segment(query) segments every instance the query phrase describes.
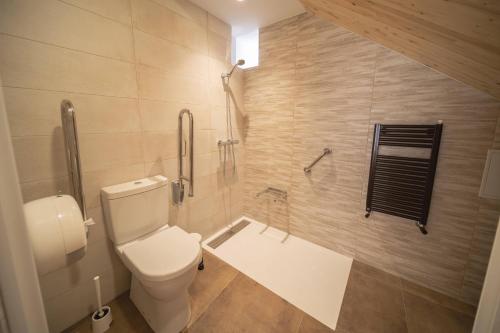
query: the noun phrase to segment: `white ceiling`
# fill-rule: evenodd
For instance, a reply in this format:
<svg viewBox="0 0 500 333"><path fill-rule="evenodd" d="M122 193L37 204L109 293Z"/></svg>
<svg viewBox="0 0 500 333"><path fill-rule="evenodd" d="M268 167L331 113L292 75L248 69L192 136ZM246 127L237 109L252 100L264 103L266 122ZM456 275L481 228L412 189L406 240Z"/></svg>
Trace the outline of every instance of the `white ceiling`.
<svg viewBox="0 0 500 333"><path fill-rule="evenodd" d="M298 0L245 0L241 1L235 0L190 0L194 3L203 8L213 15L232 25L232 32L233 36L244 34L257 28L263 27L279 21L305 12L304 8Z"/></svg>

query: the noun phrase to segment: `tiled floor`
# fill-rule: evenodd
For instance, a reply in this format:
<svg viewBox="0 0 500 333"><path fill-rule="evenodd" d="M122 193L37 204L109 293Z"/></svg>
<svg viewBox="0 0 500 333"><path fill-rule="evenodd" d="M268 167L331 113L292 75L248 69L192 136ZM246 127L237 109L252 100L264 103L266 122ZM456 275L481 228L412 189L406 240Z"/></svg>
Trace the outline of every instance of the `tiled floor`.
<svg viewBox="0 0 500 333"><path fill-rule="evenodd" d="M379 332L440 333L458 333L471 331L475 311L474 307L409 282L354 260L336 331L338 333L374 333ZM205 270L200 272L190 289L192 300L192 318L185 332L193 333L206 332L287 332L332 332L330 329L228 265L208 253L205 253ZM152 332L129 299L126 293L112 302L114 322L109 332L129 333L134 332ZM90 321L87 317L67 331L73 333L84 333L91 332Z"/></svg>

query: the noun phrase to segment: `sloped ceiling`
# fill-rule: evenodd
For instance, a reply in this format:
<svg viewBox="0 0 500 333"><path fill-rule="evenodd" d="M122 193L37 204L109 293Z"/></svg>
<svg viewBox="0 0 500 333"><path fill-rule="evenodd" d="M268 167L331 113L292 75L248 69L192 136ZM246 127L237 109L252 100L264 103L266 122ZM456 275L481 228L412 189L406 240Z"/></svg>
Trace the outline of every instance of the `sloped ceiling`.
<svg viewBox="0 0 500 333"><path fill-rule="evenodd" d="M336 24L373 40L387 47L400 52L417 61L444 73L451 77L480 89L500 99L500 0L300 0L308 11L331 20Z"/></svg>

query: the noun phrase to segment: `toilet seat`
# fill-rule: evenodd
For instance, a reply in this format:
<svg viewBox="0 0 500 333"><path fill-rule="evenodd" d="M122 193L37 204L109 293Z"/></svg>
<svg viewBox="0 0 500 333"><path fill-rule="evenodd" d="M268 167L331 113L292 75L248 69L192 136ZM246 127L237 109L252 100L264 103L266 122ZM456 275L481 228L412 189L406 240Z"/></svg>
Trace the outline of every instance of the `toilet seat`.
<svg viewBox="0 0 500 333"><path fill-rule="evenodd" d="M201 248L198 241L189 234L177 226L174 226L160 230L149 236L134 242L123 249L122 257L128 267L140 280L151 281L163 281L175 278L181 275L199 262L201 258Z"/></svg>

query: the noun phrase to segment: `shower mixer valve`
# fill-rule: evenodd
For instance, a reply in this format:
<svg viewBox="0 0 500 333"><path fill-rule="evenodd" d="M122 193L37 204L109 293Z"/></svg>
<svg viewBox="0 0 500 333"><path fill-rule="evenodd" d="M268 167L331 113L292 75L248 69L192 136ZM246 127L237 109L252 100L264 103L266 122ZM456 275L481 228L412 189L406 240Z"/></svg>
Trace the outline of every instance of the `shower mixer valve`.
<svg viewBox="0 0 500 333"><path fill-rule="evenodd" d="M220 146L224 146L236 144L239 144L239 140L235 140L227 139L229 140L221 141L223 140L218 140L217 144L220 148Z"/></svg>

